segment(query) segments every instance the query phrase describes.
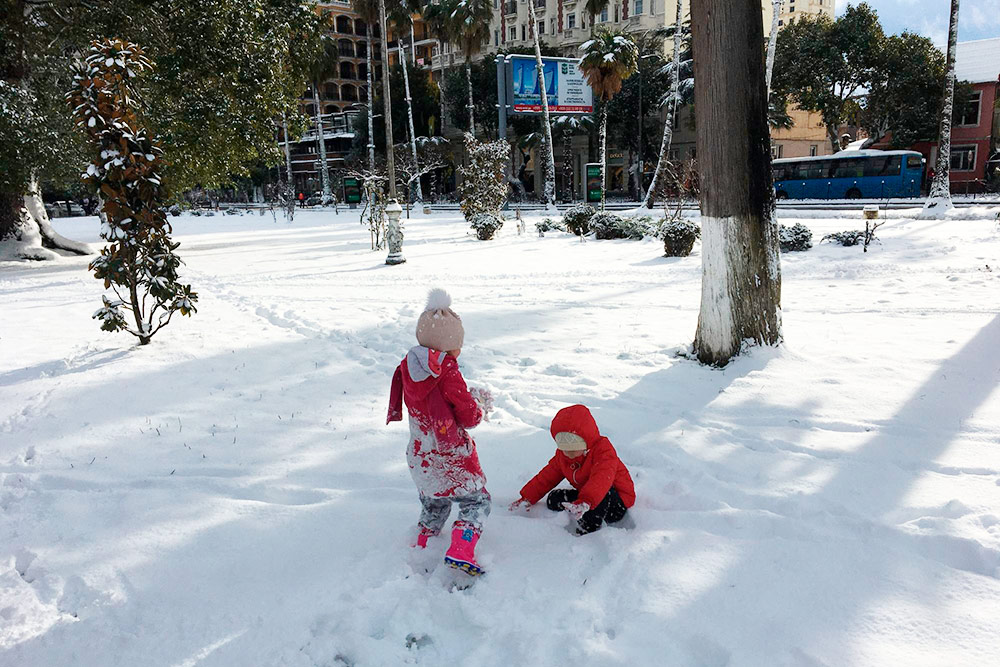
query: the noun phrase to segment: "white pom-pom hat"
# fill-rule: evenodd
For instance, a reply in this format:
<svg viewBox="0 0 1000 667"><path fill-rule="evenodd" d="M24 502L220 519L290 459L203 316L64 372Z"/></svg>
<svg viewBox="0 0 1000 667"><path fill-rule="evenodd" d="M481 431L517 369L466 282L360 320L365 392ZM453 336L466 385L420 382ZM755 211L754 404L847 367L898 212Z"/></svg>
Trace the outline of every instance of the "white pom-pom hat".
<svg viewBox="0 0 1000 667"><path fill-rule="evenodd" d="M416 330L417 341L420 345L439 351L449 351L461 349L464 341L464 329L461 319L451 308L451 297L444 289L436 288L429 292L425 310L418 319Z"/></svg>

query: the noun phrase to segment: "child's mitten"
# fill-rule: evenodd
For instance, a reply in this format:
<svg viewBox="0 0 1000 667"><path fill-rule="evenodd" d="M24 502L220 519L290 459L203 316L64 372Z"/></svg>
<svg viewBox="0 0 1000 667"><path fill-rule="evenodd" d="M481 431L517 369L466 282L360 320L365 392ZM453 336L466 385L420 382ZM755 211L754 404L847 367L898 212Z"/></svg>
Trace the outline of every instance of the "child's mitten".
<svg viewBox="0 0 1000 667"><path fill-rule="evenodd" d="M526 511L530 511L531 505L525 498L520 498L509 505L508 511L514 512L522 508Z"/></svg>
<svg viewBox="0 0 1000 667"><path fill-rule="evenodd" d="M469 390L472 397L483 411L485 420L489 422L489 414L492 410L494 405L494 400L491 392L487 388L474 387Z"/></svg>
<svg viewBox="0 0 1000 667"><path fill-rule="evenodd" d="M567 512L571 516L578 521L582 519L583 515L591 509L588 503L584 502L577 502L573 503L569 502L563 502L562 506Z"/></svg>

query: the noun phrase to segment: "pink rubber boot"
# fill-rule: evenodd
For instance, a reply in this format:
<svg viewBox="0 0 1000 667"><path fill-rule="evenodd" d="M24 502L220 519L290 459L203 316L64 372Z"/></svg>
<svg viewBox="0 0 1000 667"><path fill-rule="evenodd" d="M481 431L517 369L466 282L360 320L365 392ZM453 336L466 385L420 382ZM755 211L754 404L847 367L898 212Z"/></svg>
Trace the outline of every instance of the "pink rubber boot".
<svg viewBox="0 0 1000 667"><path fill-rule="evenodd" d="M418 548L422 549L426 548L429 537L436 535L436 533L421 525L419 531L415 544L411 545L414 548Z"/></svg>
<svg viewBox="0 0 1000 667"><path fill-rule="evenodd" d="M479 576L485 572L475 560L475 547L481 535L472 526L456 524L452 531L452 543L445 556L445 563L452 568L459 569L471 576Z"/></svg>

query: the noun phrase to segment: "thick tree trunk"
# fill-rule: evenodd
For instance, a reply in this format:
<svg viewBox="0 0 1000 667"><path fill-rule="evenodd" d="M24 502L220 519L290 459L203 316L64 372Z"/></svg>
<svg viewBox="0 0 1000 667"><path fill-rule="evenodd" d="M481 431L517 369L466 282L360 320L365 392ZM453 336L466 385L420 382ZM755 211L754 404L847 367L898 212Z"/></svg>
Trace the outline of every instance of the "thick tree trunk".
<svg viewBox="0 0 1000 667"><path fill-rule="evenodd" d="M468 108L470 132L474 137L475 135L474 106L471 73L471 54L467 53L465 54L466 60L465 66L468 94Z"/></svg>
<svg viewBox="0 0 1000 667"><path fill-rule="evenodd" d="M727 0L693 0L692 13L694 35L697 129L697 148L700 168L702 225L702 298L694 352L703 363L723 366L738 354L745 342L771 346L781 341L780 268L770 158L764 59L760 46L763 39L762 18L758 3Z"/></svg>
<svg viewBox="0 0 1000 667"><path fill-rule="evenodd" d="M951 11L947 58L946 78L940 122L938 149L934 179L931 184L929 196L922 215L926 217L936 217L954 207L951 200L950 185L951 142L956 76L955 68L958 33L959 0L951 0Z"/></svg>
<svg viewBox="0 0 1000 667"><path fill-rule="evenodd" d="M327 154L325 144L325 134L322 116L322 110L318 86L318 81L313 81L313 91L314 103L316 110L316 122L317 136L320 158L320 164L322 191L322 200L324 205L331 199L331 195L328 162Z"/></svg>
<svg viewBox="0 0 1000 667"><path fill-rule="evenodd" d="M547 209L555 209L555 169L551 126L547 93L543 64L538 34L536 29L537 23L534 7L535 0L528 0L529 14L531 22L537 71L539 82L545 129L545 147L546 171L544 189L545 204Z"/></svg>
<svg viewBox="0 0 1000 667"><path fill-rule="evenodd" d="M664 128L659 157L653 177L647 191L644 202L645 206L652 209L655 201L655 195L669 159L669 152L672 141L673 125L677 110L679 93L679 76L682 18L682 3L678 0L676 10L673 51L673 70L671 80L670 98L667 117Z"/></svg>
<svg viewBox="0 0 1000 667"><path fill-rule="evenodd" d="M413 118L413 110L408 75L407 66L405 60L405 50L401 43L400 47L402 56L400 59L402 66L408 114L408 122L410 143L415 172L419 172L419 166L417 154L415 130ZM415 180L415 201L420 204L423 200L423 195L419 175ZM412 38L412 23L411 25L411 40Z"/></svg>
<svg viewBox="0 0 1000 667"><path fill-rule="evenodd" d="M599 133L601 176L601 195L600 208L602 212L605 211L606 190L606 144L607 124L608 102L603 100L601 104Z"/></svg>
<svg viewBox="0 0 1000 667"><path fill-rule="evenodd" d="M367 52L367 104L368 126L368 142L369 172L374 174L375 168L374 118L373 97L373 65L372 58L373 54L372 43L372 28L370 23L368 27ZM388 75L384 71L383 76Z"/></svg>
<svg viewBox="0 0 1000 667"><path fill-rule="evenodd" d="M13 238L19 230L22 221L21 216L21 211L23 204L23 195L5 190L0 190L0 241L2 241Z"/></svg>
<svg viewBox="0 0 1000 667"><path fill-rule="evenodd" d="M0 192L0 239L5 247L0 247L0 255L10 259L51 260L60 256L51 249L58 249L80 255L90 255L94 252L89 244L71 240L57 233L52 227L42 201L37 182L32 182L27 193Z"/></svg>

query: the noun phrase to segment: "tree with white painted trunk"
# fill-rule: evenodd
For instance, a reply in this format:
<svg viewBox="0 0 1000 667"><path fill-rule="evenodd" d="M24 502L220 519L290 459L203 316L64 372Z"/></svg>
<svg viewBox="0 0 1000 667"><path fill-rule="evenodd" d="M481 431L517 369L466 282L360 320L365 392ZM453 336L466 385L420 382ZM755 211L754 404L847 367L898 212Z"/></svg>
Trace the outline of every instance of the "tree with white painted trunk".
<svg viewBox="0 0 1000 667"><path fill-rule="evenodd" d="M749 0L692 0L695 57L697 142L701 187L702 239L702 298L694 350L700 362L724 366L748 344L776 345L781 339L779 235L771 174L770 140L764 58L760 46L763 40L763 24L759 3Z"/></svg>
<svg viewBox="0 0 1000 667"><path fill-rule="evenodd" d="M329 35L323 35L318 45L314 60L310 68L310 80L315 111L314 115L317 140L320 158L320 171L322 195L322 201L325 206L333 200L330 180L329 167L325 141L325 130L323 118L323 109L320 93L320 85L325 80L336 77L338 73L339 55L338 45Z"/></svg>
<svg viewBox="0 0 1000 667"><path fill-rule="evenodd" d="M483 45L490 37L490 25L493 15L493 9L492 0L449 0L455 3L451 15L451 31L461 46L465 59L465 67L468 96L468 107L470 123L469 133L475 136L475 121L471 67L473 59L481 52Z"/></svg>
<svg viewBox="0 0 1000 667"><path fill-rule="evenodd" d="M953 208L950 190L951 141L956 78L955 64L958 36L959 0L951 0L950 24L947 57L947 71L941 111L937 159L934 179L931 184L929 196L920 217L925 218L935 218L942 217Z"/></svg>
<svg viewBox="0 0 1000 667"><path fill-rule="evenodd" d="M367 148L369 164L369 172L375 172L375 148L373 86L374 73L373 64L373 46L375 30L379 20L379 6L377 0L352 0L352 9L366 22L366 90L367 102L366 109L368 125L368 139Z"/></svg>
<svg viewBox="0 0 1000 667"><path fill-rule="evenodd" d="M773 70L776 50L777 36L779 29L779 24L780 10L783 0L772 0L772 20L768 43L766 66L766 79L767 97L770 99Z"/></svg>
<svg viewBox="0 0 1000 667"><path fill-rule="evenodd" d="M546 171L544 189L544 201L547 210L555 211L555 168L551 125L548 100L539 36L536 28L537 22L534 7L535 0L528 0L530 23L534 46L536 61L536 69L538 77L544 119L545 137L544 145L546 165Z"/></svg>

